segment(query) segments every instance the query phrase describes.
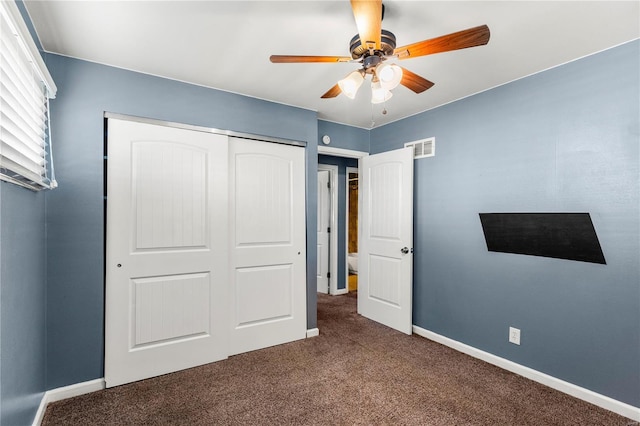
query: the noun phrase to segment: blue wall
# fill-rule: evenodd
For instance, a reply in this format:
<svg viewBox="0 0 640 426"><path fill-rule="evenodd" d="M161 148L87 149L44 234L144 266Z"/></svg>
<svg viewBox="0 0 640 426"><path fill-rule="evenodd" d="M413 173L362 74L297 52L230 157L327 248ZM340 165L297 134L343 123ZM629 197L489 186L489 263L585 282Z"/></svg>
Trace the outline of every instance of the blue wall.
<svg viewBox="0 0 640 426"><path fill-rule="evenodd" d="M621 401L640 407L640 297L639 198L640 42L635 41L371 131L371 152L375 153L402 147L404 142L436 136L436 157L415 161L414 238L414 323L421 327ZM538 257L488 252L478 216L480 212L590 212L607 262L603 265ZM522 329L522 346L507 343L509 325Z"/></svg>
<svg viewBox="0 0 640 426"><path fill-rule="evenodd" d="M338 177L337 188L338 192L337 227L338 234L337 239L338 242L337 289L346 289L345 277L346 257L345 249L346 235L346 167L358 167L358 159L345 158L323 155L318 155L318 164L334 165L338 167Z"/></svg>
<svg viewBox="0 0 640 426"><path fill-rule="evenodd" d="M0 425L19 425L32 423L45 389L45 364L46 338L45 333L46 283L45 197L43 192L38 193L0 181ZM22 1L15 1L38 48L40 46Z"/></svg>
<svg viewBox="0 0 640 426"><path fill-rule="evenodd" d="M315 112L105 66L55 55L45 55L45 61L58 87L58 97L51 103L57 177L59 188L47 194L47 269L48 273L47 312L47 389L103 377L104 253L103 222L103 115L105 111L307 142L307 215L309 225L307 231L307 265L308 283L307 318L308 328L316 328L316 242L317 118Z"/></svg>
<svg viewBox="0 0 640 426"><path fill-rule="evenodd" d="M323 135L328 135L331 139L329 147L346 149L365 152L369 153L369 130L322 120L318 120L318 145L325 146L322 142L321 139Z"/></svg>
<svg viewBox="0 0 640 426"><path fill-rule="evenodd" d="M0 361L0 424L5 425L31 424L45 389L45 258L45 197L43 192L36 193L16 185L0 182L0 191Z"/></svg>

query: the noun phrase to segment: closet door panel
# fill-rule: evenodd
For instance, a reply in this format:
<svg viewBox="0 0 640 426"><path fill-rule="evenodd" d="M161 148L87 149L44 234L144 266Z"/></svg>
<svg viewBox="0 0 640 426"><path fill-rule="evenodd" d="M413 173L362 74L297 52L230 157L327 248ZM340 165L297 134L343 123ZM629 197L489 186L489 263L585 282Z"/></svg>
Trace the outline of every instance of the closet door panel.
<svg viewBox="0 0 640 426"><path fill-rule="evenodd" d="M304 148L234 138L230 138L230 171L231 265L231 303L230 354L240 353L304 338L306 334L306 296L305 197Z"/></svg>
<svg viewBox="0 0 640 426"><path fill-rule="evenodd" d="M228 355L228 173L228 142L226 136L109 118L108 123L106 295L105 342L105 379L108 387L143 379L223 359Z"/></svg>

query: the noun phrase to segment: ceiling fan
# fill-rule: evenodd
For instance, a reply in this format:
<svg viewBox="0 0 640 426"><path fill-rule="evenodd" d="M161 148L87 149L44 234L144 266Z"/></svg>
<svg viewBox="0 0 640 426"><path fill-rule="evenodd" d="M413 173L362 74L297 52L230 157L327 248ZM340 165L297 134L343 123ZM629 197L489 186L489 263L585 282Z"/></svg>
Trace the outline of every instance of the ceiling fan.
<svg viewBox="0 0 640 426"><path fill-rule="evenodd" d="M381 103L392 97L391 90L400 84L417 93L421 93L433 86L434 83L404 68L386 61L403 60L438 53L484 45L488 43L490 36L489 28L484 25L403 46L397 48L395 34L381 28L384 9L381 0L350 0L358 32L350 41L350 56L314 56L272 55L270 59L272 63L354 62L363 64L361 68L352 72L321 96L323 98L333 98L342 93L353 100L366 75L371 75L372 93L372 103Z"/></svg>

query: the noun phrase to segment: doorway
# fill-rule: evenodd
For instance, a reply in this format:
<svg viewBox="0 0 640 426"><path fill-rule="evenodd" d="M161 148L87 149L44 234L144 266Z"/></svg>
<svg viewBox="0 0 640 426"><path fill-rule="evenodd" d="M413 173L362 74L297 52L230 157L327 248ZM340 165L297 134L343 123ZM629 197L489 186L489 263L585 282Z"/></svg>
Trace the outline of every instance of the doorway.
<svg viewBox="0 0 640 426"><path fill-rule="evenodd" d="M357 296L358 314L408 334L412 333L412 275L413 253L413 170L414 153L410 147L371 155L355 155L358 160L358 238L357 251L358 291L353 294ZM354 158L348 150L319 148L318 153L336 156ZM340 257L348 263L348 240L344 235L339 239L344 242L344 251ZM342 268L345 287L341 293L348 293L348 271ZM343 188L346 188L347 174L345 169ZM346 217L340 221L347 226ZM320 154L318 163L322 163ZM340 198L346 201L346 195Z"/></svg>
<svg viewBox="0 0 640 426"><path fill-rule="evenodd" d="M318 171L331 170L333 179L331 185L331 210L330 217L334 218L331 228L332 232L329 247L331 253L330 294L334 296L349 293L349 280L354 281L357 267L354 263L354 259L357 255L357 243L358 237L357 232L349 232L349 213L356 218L351 224L357 230L357 218L359 213L357 207L358 201L357 194L352 201L353 205L349 206L349 171L352 175L351 178L357 180L350 183L357 185L359 159L369 155L364 152L320 146L318 150ZM320 224L320 211L318 217L318 224ZM320 263L320 246L318 252ZM318 242L319 246L321 241L319 236ZM352 243L348 242L351 237ZM356 194L351 190L352 195ZM320 264L317 269L320 271Z"/></svg>
<svg viewBox="0 0 640 426"><path fill-rule="evenodd" d="M359 179L358 168L350 167L346 167L346 187L345 194L346 214L345 216L347 265L346 272L347 292L356 292L358 287L358 219Z"/></svg>

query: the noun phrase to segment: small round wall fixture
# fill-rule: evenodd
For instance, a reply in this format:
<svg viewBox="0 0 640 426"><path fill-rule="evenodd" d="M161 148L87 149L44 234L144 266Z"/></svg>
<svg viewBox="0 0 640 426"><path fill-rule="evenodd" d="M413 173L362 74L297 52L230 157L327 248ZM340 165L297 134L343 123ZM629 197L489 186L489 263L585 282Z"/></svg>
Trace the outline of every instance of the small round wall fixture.
<svg viewBox="0 0 640 426"><path fill-rule="evenodd" d="M324 135L322 138L322 142L326 145L330 144L331 139L330 138L328 135Z"/></svg>

